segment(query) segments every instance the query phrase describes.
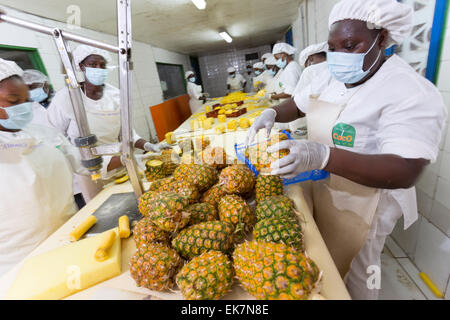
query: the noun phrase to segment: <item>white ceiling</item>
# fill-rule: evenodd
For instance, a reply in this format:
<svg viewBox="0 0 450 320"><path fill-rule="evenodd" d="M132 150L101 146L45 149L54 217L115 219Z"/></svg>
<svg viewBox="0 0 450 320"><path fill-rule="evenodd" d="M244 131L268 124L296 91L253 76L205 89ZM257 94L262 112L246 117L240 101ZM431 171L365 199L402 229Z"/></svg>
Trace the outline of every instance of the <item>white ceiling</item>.
<svg viewBox="0 0 450 320"><path fill-rule="evenodd" d="M187 54L195 54L221 51L234 48L250 47L274 43L281 38L284 33L295 20L298 14L298 8L302 0L207 0L207 10L199 11L190 0L132 0L133 38L165 49ZM59 21L66 22L68 15L66 11L69 5L78 5L81 9L81 23L83 27L111 34L117 34L116 27L116 0L40 0L36 1L24 0L0 0L1 4L29 13ZM218 30L223 26L234 39L233 44L227 44L218 34Z"/></svg>

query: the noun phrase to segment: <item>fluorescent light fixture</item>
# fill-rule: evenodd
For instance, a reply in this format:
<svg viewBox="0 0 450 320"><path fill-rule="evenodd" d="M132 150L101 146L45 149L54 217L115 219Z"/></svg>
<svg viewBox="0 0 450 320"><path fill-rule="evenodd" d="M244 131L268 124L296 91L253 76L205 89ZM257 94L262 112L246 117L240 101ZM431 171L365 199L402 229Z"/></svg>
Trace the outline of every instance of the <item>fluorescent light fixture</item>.
<svg viewBox="0 0 450 320"><path fill-rule="evenodd" d="M219 34L227 43L231 43L233 40L231 36L225 31L221 31L223 32L219 32Z"/></svg>
<svg viewBox="0 0 450 320"><path fill-rule="evenodd" d="M206 7L206 1L204 0L191 0L194 4L199 10L204 10Z"/></svg>

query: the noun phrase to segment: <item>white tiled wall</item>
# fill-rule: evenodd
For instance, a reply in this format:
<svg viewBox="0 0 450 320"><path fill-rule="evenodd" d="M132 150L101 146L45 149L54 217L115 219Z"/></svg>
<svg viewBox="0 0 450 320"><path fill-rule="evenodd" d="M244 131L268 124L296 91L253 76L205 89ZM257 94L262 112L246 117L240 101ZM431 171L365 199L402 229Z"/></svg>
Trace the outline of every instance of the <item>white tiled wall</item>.
<svg viewBox="0 0 450 320"><path fill-rule="evenodd" d="M232 67L236 68L237 72L242 74L246 71L246 67L248 64L252 65L260 60L250 61L245 61L245 54L259 53L260 58L264 53L271 52L271 47L268 45L260 47L244 49L242 50L231 50L221 54L202 56L199 59L200 69L204 87L204 91L209 93L213 97L225 96L227 88L226 82L228 75L227 68Z"/></svg>
<svg viewBox="0 0 450 320"><path fill-rule="evenodd" d="M188 56L157 48L145 43L133 41L133 54L132 59L134 63L132 90L133 114L135 130L145 139L157 139L157 137L153 122L149 109L150 106L163 102L163 96L156 66L156 62L179 64L183 65L186 70L190 69L189 57ZM0 26L0 44L37 48L49 75L52 84L57 91L64 86L63 76L61 72L60 60L53 41L49 36L30 31L7 24L3 23ZM55 21L33 16L14 10L7 8L2 8L9 14L16 17L41 24L67 29L66 25ZM71 32L78 33L84 36L110 43L116 44L116 37L87 29L71 30ZM118 75L116 67L110 74L108 81L111 85L118 86ZM112 55L112 64L117 65L117 55Z"/></svg>
<svg viewBox="0 0 450 320"><path fill-rule="evenodd" d="M447 293L445 298L450 299L450 287L449 283L450 279L450 130L447 126L444 132L438 161L427 168L417 184L417 194L419 211L422 216L421 221L406 231L401 229L402 222L398 223L392 236L403 248L421 271L427 273L440 290ZM445 36L437 85L449 110L450 110L450 23L448 23Z"/></svg>

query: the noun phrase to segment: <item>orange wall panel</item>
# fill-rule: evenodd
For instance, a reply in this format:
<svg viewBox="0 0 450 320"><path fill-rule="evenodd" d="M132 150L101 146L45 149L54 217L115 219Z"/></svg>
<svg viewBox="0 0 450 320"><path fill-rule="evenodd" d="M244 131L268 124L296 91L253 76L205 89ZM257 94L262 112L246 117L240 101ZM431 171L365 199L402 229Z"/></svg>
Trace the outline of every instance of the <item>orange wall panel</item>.
<svg viewBox="0 0 450 320"><path fill-rule="evenodd" d="M181 124L191 116L191 111L189 105L189 95L184 95L179 97L169 100L157 105L150 107L150 110L156 130L159 140L161 141L165 139L165 134L172 131L176 130Z"/></svg>

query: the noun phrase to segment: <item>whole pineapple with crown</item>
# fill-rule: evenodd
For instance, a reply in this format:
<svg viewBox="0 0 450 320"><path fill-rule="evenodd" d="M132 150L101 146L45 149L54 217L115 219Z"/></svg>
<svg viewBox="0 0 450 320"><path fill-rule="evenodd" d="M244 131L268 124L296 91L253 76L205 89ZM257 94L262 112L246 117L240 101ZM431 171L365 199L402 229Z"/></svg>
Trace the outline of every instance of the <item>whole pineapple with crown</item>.
<svg viewBox="0 0 450 320"><path fill-rule="evenodd" d="M300 225L296 219L290 218L280 217L282 218L275 218L265 219L258 222L255 226L253 233L253 239L258 241L278 243L283 243L290 246L294 247L301 251L304 249L303 242L303 234Z"/></svg>
<svg viewBox="0 0 450 320"><path fill-rule="evenodd" d="M317 286L321 276L319 269L314 262L296 249L284 244L268 243L255 241L251 241L238 245L233 254L233 258L236 275L242 285L246 291L258 299L263 300L275 299L278 300L305 300Z"/></svg>
<svg viewBox="0 0 450 320"><path fill-rule="evenodd" d="M153 224L149 218L144 218L139 221L136 225L133 230L133 238L136 244L136 247L138 247L142 244L146 244L158 242L158 243L169 244L170 240L170 234L158 228Z"/></svg>
<svg viewBox="0 0 450 320"><path fill-rule="evenodd" d="M234 226L230 224L219 221L211 221L198 224L187 228L181 231L172 241L172 246L185 258L190 259L201 254L202 253L211 250L220 251L226 253L232 249L233 243Z"/></svg>
<svg viewBox="0 0 450 320"><path fill-rule="evenodd" d="M176 282L186 300L216 300L221 298L231 289L233 282L233 277L234 273L232 264L228 256L219 251L207 251L194 258L181 269L176 278Z"/></svg>
<svg viewBox="0 0 450 320"><path fill-rule="evenodd" d="M218 180L218 174L217 170L211 167L203 165L193 164L181 164L174 172L173 177L178 181L184 181L194 185L198 188L201 192L206 190L213 186Z"/></svg>
<svg viewBox="0 0 450 320"><path fill-rule="evenodd" d="M255 183L255 177L251 170L244 165L238 164L237 165L233 165L223 169L219 177L219 181L222 185L225 192L229 194L244 194L249 192L253 190Z"/></svg>
<svg viewBox="0 0 450 320"><path fill-rule="evenodd" d="M190 214L190 225L193 225L198 224L203 222L212 221L218 220L218 214L216 208L212 205L208 203L197 203L191 205L184 210Z"/></svg>
<svg viewBox="0 0 450 320"><path fill-rule="evenodd" d="M295 217L294 207L294 203L291 199L287 197L282 195L274 196L265 199L259 202L257 206L255 211L258 221L263 220L268 218L281 217L291 217L289 218Z"/></svg>
<svg viewBox="0 0 450 320"><path fill-rule="evenodd" d="M256 197L256 201L259 202L265 200L266 198L278 195L283 195L284 189L283 183L282 179L278 176L270 175L261 175L261 174L257 176L255 188Z"/></svg>
<svg viewBox="0 0 450 320"><path fill-rule="evenodd" d="M144 243L137 247L136 252L130 261L130 274L135 281L138 287L144 287L152 290L165 291L173 288L175 283L174 279L180 268L182 267L183 261L176 251L161 243L152 243L146 244Z"/></svg>
<svg viewBox="0 0 450 320"><path fill-rule="evenodd" d="M235 226L235 231L237 235L242 235L241 240L244 234L251 231L255 222L255 217L250 207L244 199L237 195L227 195L219 201L218 209L220 220L224 222L229 223ZM239 241L239 237L235 239Z"/></svg>

